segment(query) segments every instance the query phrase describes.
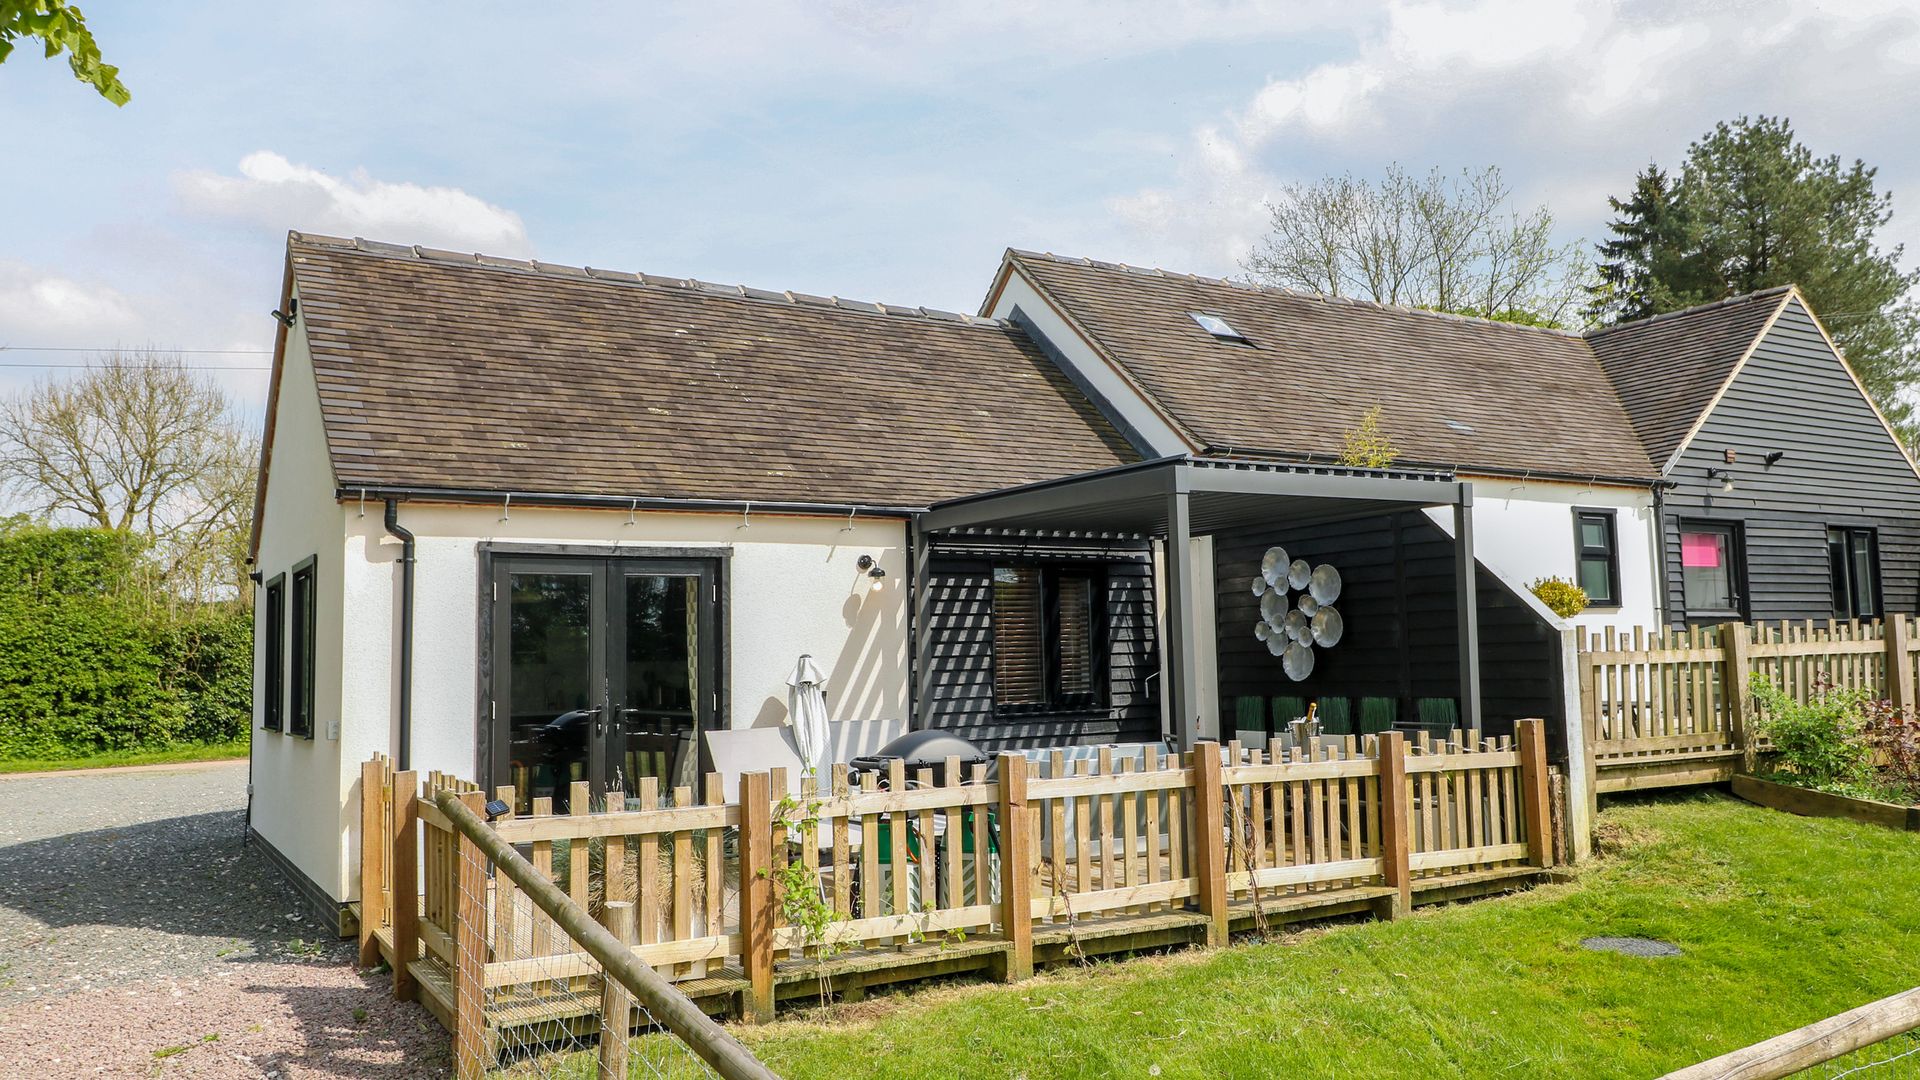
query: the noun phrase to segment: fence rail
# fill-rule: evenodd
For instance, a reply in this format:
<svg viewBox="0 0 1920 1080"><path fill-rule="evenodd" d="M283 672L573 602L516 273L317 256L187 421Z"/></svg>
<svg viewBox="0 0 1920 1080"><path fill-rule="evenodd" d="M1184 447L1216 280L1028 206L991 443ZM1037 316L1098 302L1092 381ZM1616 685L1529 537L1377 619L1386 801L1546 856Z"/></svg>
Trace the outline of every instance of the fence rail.
<svg viewBox="0 0 1920 1080"><path fill-rule="evenodd" d="M1730 623L1679 630L1579 632L1577 646L1581 706L1592 778L1589 789L1595 793L1724 781L1750 766L1766 744L1756 731L1764 718L1750 692L1754 680L1763 678L1803 703L1821 686L1863 691L1905 707L1915 703L1915 649L1912 617L1896 615L1885 621Z"/></svg>
<svg viewBox="0 0 1920 1080"><path fill-rule="evenodd" d="M781 986L859 989L873 983L980 966L1016 980L1043 962L1144 942L1225 942L1230 928L1356 910L1397 916L1420 898L1512 887L1553 863L1543 724L1527 719L1512 738L1409 742L1399 733L1247 746L1204 743L1186 755L1100 753L1093 761L1005 754L964 774L957 758L928 770L804 778L791 798L784 775L745 773L737 802L720 801L718 777L707 777L699 800L686 787L663 793L647 780L636 794L571 791L571 813L555 815L545 799L486 823L487 833L572 906L598 919L631 908L629 954L694 999L756 1019L770 1018ZM480 804L476 786L435 772L422 785L377 757L363 768L362 957L392 964L397 995L418 994L467 1048L510 1026L582 1023L607 962L529 891L520 872L462 879L465 838L445 803ZM408 862L420 850L417 893ZM494 797L512 808L514 791L501 788Z"/></svg>

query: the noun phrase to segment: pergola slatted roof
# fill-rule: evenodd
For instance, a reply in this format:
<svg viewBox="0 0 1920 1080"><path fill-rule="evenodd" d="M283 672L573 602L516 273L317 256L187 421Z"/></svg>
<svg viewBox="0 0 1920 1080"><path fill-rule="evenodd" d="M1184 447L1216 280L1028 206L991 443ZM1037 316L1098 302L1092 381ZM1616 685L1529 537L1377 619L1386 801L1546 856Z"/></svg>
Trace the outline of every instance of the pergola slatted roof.
<svg viewBox="0 0 1920 1080"><path fill-rule="evenodd" d="M1399 510L1450 506L1454 533L1461 721L1468 728L1477 727L1480 713L1477 604L1471 511L1472 487L1448 473L1367 469L1243 459L1175 456L939 502L914 517L914 530L922 539L951 540L987 536L1124 534L1162 539L1168 695L1175 732L1182 746L1218 734L1198 711L1197 635L1214 633L1214 627L1197 624L1193 603L1196 585L1190 540L1195 536L1246 526L1312 524L1361 518ZM932 668L925 610L916 610L916 665L923 675ZM915 543L916 580L926 580L930 543Z"/></svg>
<svg viewBox="0 0 1920 1080"><path fill-rule="evenodd" d="M1364 517L1398 509L1455 505L1467 498L1468 486L1445 473L1179 456L1128 465L936 503L918 520L922 531L937 534L960 530L1110 532L1164 536L1169 526L1168 495L1189 495L1189 530L1197 534L1280 521L1293 525Z"/></svg>

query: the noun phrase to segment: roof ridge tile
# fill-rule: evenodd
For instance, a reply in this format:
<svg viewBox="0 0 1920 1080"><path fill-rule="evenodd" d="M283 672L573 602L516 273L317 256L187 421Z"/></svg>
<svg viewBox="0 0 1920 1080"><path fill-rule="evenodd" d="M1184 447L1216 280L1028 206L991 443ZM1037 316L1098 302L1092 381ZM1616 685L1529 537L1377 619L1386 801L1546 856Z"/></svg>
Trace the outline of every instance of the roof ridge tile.
<svg viewBox="0 0 1920 1080"><path fill-rule="evenodd" d="M1598 337L1616 331L1646 326L1651 324L1769 298L1789 292L1796 288L1792 283L1770 287L1629 321L1596 328L1583 335L1588 338Z"/></svg>
<svg viewBox="0 0 1920 1080"><path fill-rule="evenodd" d="M1589 336L1581 331L1529 325L1410 306L1327 294L1242 280L1220 278L1121 263L1105 263L1082 257L1061 256L1051 252L1037 252L1010 247L1008 253L1018 259L1023 258L1094 269L1113 269L1142 276L1155 276L1213 286L1229 287L1245 291L1377 310L1390 313L1449 319L1456 322L1533 334L1543 334L1579 340Z"/></svg>
<svg viewBox="0 0 1920 1080"><path fill-rule="evenodd" d="M1012 325L1004 320L934 309L760 288L739 284L718 283L639 272L620 271L448 250L295 231L288 232L289 248L301 244L400 259L571 278L589 279L609 283L692 292L790 306L833 307L866 313L915 318L942 325L1010 330Z"/></svg>

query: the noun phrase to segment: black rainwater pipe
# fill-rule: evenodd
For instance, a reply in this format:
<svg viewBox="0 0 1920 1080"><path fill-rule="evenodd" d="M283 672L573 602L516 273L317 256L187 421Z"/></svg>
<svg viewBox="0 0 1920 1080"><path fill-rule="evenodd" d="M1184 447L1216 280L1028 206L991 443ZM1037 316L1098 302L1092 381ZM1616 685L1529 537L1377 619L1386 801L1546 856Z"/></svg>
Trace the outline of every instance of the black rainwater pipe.
<svg viewBox="0 0 1920 1080"><path fill-rule="evenodd" d="M402 573L400 637L398 647L399 685L398 716L398 743L396 753L396 771L408 771L410 766L411 688L414 610L415 535L397 523L397 499L387 498L385 502L384 526L387 532L402 541L401 566Z"/></svg>

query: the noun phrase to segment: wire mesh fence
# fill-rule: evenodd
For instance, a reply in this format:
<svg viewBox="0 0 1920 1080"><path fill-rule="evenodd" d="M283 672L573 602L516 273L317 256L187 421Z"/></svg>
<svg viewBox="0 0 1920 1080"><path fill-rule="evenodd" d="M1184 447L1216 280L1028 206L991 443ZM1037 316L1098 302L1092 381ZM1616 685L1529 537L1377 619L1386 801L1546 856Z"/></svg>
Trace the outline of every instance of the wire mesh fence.
<svg viewBox="0 0 1920 1080"><path fill-rule="evenodd" d="M462 857L482 865L461 875L464 882L480 881L480 895L462 898L464 903L487 905L497 940L477 943L486 955L459 964L458 1001L474 994L488 1022L479 1063L461 1063L462 1074L479 1073L514 1080L627 1080L631 1078L702 1078L720 1075L686 1043L672 1035L658 1017L537 906L525 891L496 886L502 879L476 847L467 846ZM600 901L590 915L617 938L629 944L636 940L635 907L632 901ZM509 972L495 967L490 981L488 963L495 950L518 958ZM511 975L512 983L496 982Z"/></svg>

